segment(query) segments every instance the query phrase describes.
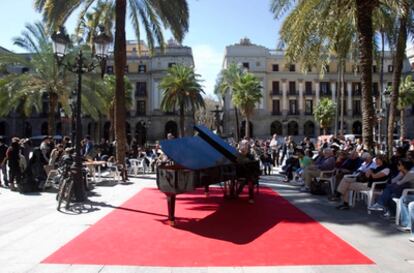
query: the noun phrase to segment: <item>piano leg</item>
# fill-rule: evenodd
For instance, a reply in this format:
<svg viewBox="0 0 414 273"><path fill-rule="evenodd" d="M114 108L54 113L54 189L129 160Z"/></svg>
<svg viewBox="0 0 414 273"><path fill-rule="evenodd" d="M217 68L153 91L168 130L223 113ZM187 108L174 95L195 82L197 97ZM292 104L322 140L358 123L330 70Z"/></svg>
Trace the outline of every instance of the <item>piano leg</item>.
<svg viewBox="0 0 414 273"><path fill-rule="evenodd" d="M206 197L209 196L209 185L206 185L205 188L205 195Z"/></svg>
<svg viewBox="0 0 414 273"><path fill-rule="evenodd" d="M168 212L169 224L172 226L176 225L175 224L175 208L176 194L166 193L167 199L168 208Z"/></svg>

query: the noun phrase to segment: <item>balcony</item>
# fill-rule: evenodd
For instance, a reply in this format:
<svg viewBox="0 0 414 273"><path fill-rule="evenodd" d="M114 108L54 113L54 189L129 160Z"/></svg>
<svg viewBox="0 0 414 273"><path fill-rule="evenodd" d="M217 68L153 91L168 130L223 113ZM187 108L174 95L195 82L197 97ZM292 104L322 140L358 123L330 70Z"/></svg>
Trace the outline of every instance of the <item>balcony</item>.
<svg viewBox="0 0 414 273"><path fill-rule="evenodd" d="M270 90L270 95L275 96L279 96L283 94L279 91L281 90L272 90L271 92Z"/></svg>
<svg viewBox="0 0 414 273"><path fill-rule="evenodd" d="M299 95L299 91L295 90L289 90L287 94L289 96L298 96Z"/></svg>
<svg viewBox="0 0 414 273"><path fill-rule="evenodd" d="M297 111L289 111L288 114L290 116L294 116L299 115L299 112Z"/></svg>
<svg viewBox="0 0 414 273"><path fill-rule="evenodd" d="M312 90L305 90L304 93L304 95L309 96L313 96L316 92Z"/></svg>
<svg viewBox="0 0 414 273"><path fill-rule="evenodd" d="M332 96L332 92L329 90L327 91L321 91L320 94L321 97L328 97Z"/></svg>
<svg viewBox="0 0 414 273"><path fill-rule="evenodd" d="M272 115L275 116L280 116L281 114L281 112L279 111L274 111L276 110L272 111Z"/></svg>
<svg viewBox="0 0 414 273"><path fill-rule="evenodd" d="M352 116L355 117L361 117L361 115L362 115L360 111L355 111L355 109L352 113Z"/></svg>
<svg viewBox="0 0 414 273"><path fill-rule="evenodd" d="M308 112L310 111L303 113L307 116L313 116L313 112Z"/></svg>

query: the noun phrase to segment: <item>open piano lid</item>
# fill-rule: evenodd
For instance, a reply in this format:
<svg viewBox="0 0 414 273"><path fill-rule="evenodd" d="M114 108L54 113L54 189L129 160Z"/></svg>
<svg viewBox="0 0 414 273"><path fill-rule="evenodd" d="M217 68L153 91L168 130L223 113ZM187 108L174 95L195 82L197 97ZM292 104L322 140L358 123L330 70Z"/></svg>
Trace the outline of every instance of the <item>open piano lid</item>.
<svg viewBox="0 0 414 273"><path fill-rule="evenodd" d="M170 140L166 140L160 141L161 148L164 153L177 164L189 169L194 170L204 169L222 165L230 164L237 161L236 160L239 154L238 151L204 126L194 126L194 128L199 134L193 137L188 137Z"/></svg>

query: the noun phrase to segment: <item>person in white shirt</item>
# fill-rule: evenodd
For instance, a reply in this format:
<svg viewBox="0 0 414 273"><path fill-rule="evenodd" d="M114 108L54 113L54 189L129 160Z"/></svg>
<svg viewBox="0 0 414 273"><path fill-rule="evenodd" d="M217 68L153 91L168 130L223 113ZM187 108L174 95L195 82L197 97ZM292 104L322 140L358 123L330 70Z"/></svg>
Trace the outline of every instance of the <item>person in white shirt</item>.
<svg viewBox="0 0 414 273"><path fill-rule="evenodd" d="M280 150L279 144L277 138L277 134L274 134L270 142L269 146L271 150L272 159L273 163L273 166L279 166L279 148Z"/></svg>

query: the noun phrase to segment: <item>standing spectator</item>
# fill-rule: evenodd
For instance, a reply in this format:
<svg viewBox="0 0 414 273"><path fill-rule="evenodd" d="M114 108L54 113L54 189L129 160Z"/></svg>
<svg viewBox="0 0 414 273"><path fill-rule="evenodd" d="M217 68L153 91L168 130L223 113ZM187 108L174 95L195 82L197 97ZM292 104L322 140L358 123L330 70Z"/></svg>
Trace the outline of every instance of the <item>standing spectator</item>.
<svg viewBox="0 0 414 273"><path fill-rule="evenodd" d="M270 154L267 148L265 148L261 156L260 155L260 159L263 165L264 169L264 175L270 175L271 173L272 163L272 159Z"/></svg>
<svg viewBox="0 0 414 273"><path fill-rule="evenodd" d="M303 141L302 141L300 145L302 146L302 150L304 151L308 150L312 153L315 149L315 147L313 143L311 141L309 137L305 137Z"/></svg>
<svg viewBox="0 0 414 273"><path fill-rule="evenodd" d="M13 138L12 141L11 145L8 149L6 153L7 160L9 169L9 186L11 190L15 190L15 187L14 183L15 181L17 185L19 184L21 179L20 158L20 148L19 139L17 138Z"/></svg>
<svg viewBox="0 0 414 273"><path fill-rule="evenodd" d="M49 137L44 137L43 140L40 145L40 149L44 158L46 162L49 162L49 158L51 150L50 147L50 143L51 141Z"/></svg>
<svg viewBox="0 0 414 273"><path fill-rule="evenodd" d="M21 145L22 153L25 158L26 162L28 162L32 154L33 149L31 140L27 138L21 141Z"/></svg>
<svg viewBox="0 0 414 273"><path fill-rule="evenodd" d="M273 167L274 166L278 167L279 165L279 153L280 147L277 138L277 134L274 134L270 142L269 146L271 150L272 159L273 163Z"/></svg>
<svg viewBox="0 0 414 273"><path fill-rule="evenodd" d="M84 140L83 151L83 156L89 158L94 158L94 146L89 135L87 136L86 136Z"/></svg>
<svg viewBox="0 0 414 273"><path fill-rule="evenodd" d="M8 149L8 146L5 144L3 139L1 137L0 140L0 169L1 171L4 184L5 187L9 186L8 185L8 179L6 163L6 153ZM2 182L0 175L0 186Z"/></svg>

